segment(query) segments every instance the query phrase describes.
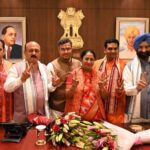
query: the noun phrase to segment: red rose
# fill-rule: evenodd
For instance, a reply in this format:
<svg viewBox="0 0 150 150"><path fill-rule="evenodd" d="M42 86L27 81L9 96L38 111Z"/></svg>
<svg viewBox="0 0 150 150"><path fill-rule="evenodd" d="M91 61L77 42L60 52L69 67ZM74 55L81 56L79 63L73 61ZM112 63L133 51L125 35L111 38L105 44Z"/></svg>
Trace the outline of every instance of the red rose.
<svg viewBox="0 0 150 150"><path fill-rule="evenodd" d="M65 124L69 122L65 119L63 117L61 120L61 123Z"/></svg>
<svg viewBox="0 0 150 150"><path fill-rule="evenodd" d="M100 135L101 133L100 129L96 129L96 133Z"/></svg>
<svg viewBox="0 0 150 150"><path fill-rule="evenodd" d="M116 149L115 148L115 143L112 139L111 141L108 141L109 148L112 150Z"/></svg>
<svg viewBox="0 0 150 150"><path fill-rule="evenodd" d="M60 129L60 127L56 124L54 125L53 125L52 129L54 132L58 132Z"/></svg>
<svg viewBox="0 0 150 150"><path fill-rule="evenodd" d="M75 116L69 115L69 120L72 120L74 117Z"/></svg>

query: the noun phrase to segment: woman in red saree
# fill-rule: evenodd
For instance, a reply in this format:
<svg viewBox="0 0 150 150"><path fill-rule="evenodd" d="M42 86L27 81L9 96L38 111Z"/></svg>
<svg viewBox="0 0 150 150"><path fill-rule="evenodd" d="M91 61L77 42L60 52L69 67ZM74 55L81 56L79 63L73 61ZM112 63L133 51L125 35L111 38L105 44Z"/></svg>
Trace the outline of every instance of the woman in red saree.
<svg viewBox="0 0 150 150"><path fill-rule="evenodd" d="M13 113L12 100L12 95L8 93L5 92L3 87L4 85L4 83L6 79L8 71L11 65L11 63L3 59L4 53L5 52L4 49L4 43L1 39L0 42L0 122L4 122L11 121L13 117Z"/></svg>
<svg viewBox="0 0 150 150"><path fill-rule="evenodd" d="M85 50L81 53L82 65L82 66L74 70L73 71L72 73L68 75L66 83L66 95L67 99L66 101L65 112L75 112L83 118L83 119L88 120L90 121L95 120L105 119L105 115L104 111L103 102L102 102L100 97L99 86L98 82L99 82L97 74L92 68L96 57L94 51L90 50Z"/></svg>

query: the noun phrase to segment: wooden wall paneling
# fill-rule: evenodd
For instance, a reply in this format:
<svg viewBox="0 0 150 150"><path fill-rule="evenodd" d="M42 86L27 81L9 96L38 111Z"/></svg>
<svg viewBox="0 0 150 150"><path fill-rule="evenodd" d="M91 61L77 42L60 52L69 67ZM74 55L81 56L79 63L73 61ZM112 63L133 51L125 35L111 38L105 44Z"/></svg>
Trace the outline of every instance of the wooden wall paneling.
<svg viewBox="0 0 150 150"><path fill-rule="evenodd" d="M98 26L96 26L96 17L97 19L96 15L97 15L95 10L91 8L92 9L88 9L88 11L86 8L85 15L85 20L84 18L83 23L86 19L87 23L83 26L82 27L86 26L84 27L86 27L86 32L84 33L82 32L80 33L84 35L84 39L85 45L83 46L87 49L91 49L96 50L96 42L97 44L96 36L97 32L96 31Z"/></svg>
<svg viewBox="0 0 150 150"><path fill-rule="evenodd" d="M51 0L21 0L23 1L17 0L0 0L0 17L26 17L27 41L31 40L35 40L39 42L41 46L42 50L42 56L41 58L42 62L47 63L55 59L58 55L57 46L57 42L63 33L63 29L60 25L60 21L57 17L58 13L59 13L60 9L66 10L66 8L71 6L76 8L76 10L82 9L85 17L82 21L82 25L79 30L79 34L83 37L84 43L85 43L83 48L79 50L73 50L79 52L83 49L87 49L90 48L96 50L97 58L101 58L104 56L103 51L103 44L106 39L110 37L115 37L116 23L116 17L146 17L150 18L150 0L117 0L75 0L55 0L57 1Z"/></svg>
<svg viewBox="0 0 150 150"><path fill-rule="evenodd" d="M110 38L111 37L115 37L115 31L114 33L115 27L115 21L114 12L112 10L114 9L100 9L102 10L98 10L98 14L97 21L98 19L97 24L97 28L98 26L97 30L96 35L97 33L97 40L96 38L97 44L97 53L98 57L97 57L98 59L103 57L104 56L103 49L104 51L104 46L103 46L106 39Z"/></svg>
<svg viewBox="0 0 150 150"><path fill-rule="evenodd" d="M145 16L143 16L149 18L149 33L150 31L150 8L149 10L145 10Z"/></svg>
<svg viewBox="0 0 150 150"><path fill-rule="evenodd" d="M10 9L23 9L27 7L27 0L0 0L0 8L5 9L9 8Z"/></svg>
<svg viewBox="0 0 150 150"><path fill-rule="evenodd" d="M58 9L51 9L53 10L48 10L48 17L47 24L48 22L47 33L47 39L46 43L47 45L48 53L47 58L48 56L47 63L51 61L57 57L58 57L57 42L63 34L63 29L60 25L60 21L57 17L58 14L60 10Z"/></svg>
<svg viewBox="0 0 150 150"><path fill-rule="evenodd" d="M46 14L46 10L44 9L29 9L28 12L27 23L28 28L27 29L28 34L27 37L27 41L33 40L31 41L37 41L41 46L42 52L42 56L41 60L44 62L45 62L47 57L46 54L47 53L45 45L47 44L45 42L47 38L46 35L46 23L47 25L46 18L47 18Z"/></svg>

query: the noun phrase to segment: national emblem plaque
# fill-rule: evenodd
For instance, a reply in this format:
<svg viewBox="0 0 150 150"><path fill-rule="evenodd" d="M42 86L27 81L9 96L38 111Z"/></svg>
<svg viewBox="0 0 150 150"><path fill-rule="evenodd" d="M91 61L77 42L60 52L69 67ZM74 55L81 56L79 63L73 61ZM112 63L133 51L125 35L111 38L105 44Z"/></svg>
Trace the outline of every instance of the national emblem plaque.
<svg viewBox="0 0 150 150"><path fill-rule="evenodd" d="M64 30L64 33L61 38L69 38L72 42L73 49L78 49L82 48L84 43L82 38L79 34L78 31L79 33L79 28L80 28L82 24L81 20L84 18L84 14L83 14L82 10L80 10L76 11L76 9L72 7L68 7L70 8L67 8L66 12L63 10L60 11L58 15L58 18L61 20L60 23Z"/></svg>

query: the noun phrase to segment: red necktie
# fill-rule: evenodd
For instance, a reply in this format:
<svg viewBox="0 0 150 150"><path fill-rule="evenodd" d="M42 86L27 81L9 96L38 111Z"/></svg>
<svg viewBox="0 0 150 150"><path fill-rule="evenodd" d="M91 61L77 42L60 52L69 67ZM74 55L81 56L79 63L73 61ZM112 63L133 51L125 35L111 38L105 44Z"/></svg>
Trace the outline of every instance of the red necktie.
<svg viewBox="0 0 150 150"><path fill-rule="evenodd" d="M10 47L8 47L7 52L7 59L10 59L10 55L11 51L10 52Z"/></svg>

